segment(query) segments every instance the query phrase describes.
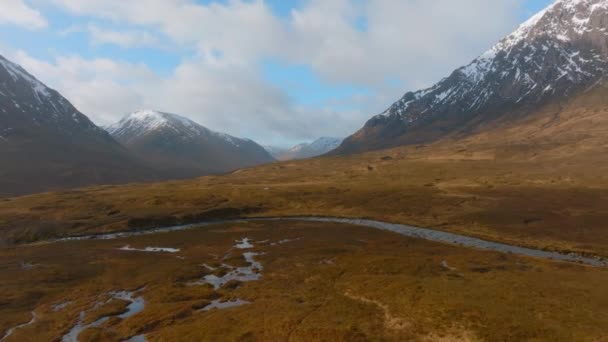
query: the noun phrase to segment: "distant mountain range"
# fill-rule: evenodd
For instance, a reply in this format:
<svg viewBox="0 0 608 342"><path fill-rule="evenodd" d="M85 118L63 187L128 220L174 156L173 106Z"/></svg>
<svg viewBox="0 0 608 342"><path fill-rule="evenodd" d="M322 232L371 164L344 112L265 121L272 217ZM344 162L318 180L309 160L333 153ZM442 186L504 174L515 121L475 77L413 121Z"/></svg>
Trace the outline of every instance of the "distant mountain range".
<svg viewBox="0 0 608 342"><path fill-rule="evenodd" d="M405 145L431 143L445 138L464 136L527 117L545 106L571 100L595 88L602 88L607 76L608 64L608 0L558 0L523 24L515 31L469 64L456 70L450 75L428 89L407 93L384 112L370 119L363 128L348 138L332 153L347 154Z"/></svg>
<svg viewBox="0 0 608 342"><path fill-rule="evenodd" d="M164 173L174 177L192 177L207 174L224 172L274 161L273 157L262 147L252 140L238 138L222 133L215 132L198 124L193 121L178 115L149 110L143 110L128 115L118 122L105 129L119 142L136 155Z"/></svg>
<svg viewBox="0 0 608 342"><path fill-rule="evenodd" d="M19 66L0 56L0 197L96 184L110 184L200 176L281 160L309 158L325 154L336 155L357 153L405 145L424 145L445 141L474 143L490 151L497 143L511 151L522 151L524 145L549 150L556 155L585 153L594 158L607 148L605 135L608 118L608 0L557 0L469 64L460 68L430 88L408 93L382 113L373 117L358 131L343 141L337 138L321 138L310 144L301 144L288 149L263 147L250 140L215 132L177 115L148 110L131 113L105 131L94 124L56 91L47 87Z"/></svg>
<svg viewBox="0 0 608 342"><path fill-rule="evenodd" d="M343 139L331 137L322 137L311 143L304 143L296 145L288 149L270 146L264 146L265 149L278 160L290 160L311 158L325 154L333 150L340 145Z"/></svg>
<svg viewBox="0 0 608 342"><path fill-rule="evenodd" d="M198 176L228 171L274 161L271 155L255 142L212 131L192 121L176 115L150 111L142 111L134 113L108 128L109 133L94 124L57 91L49 88L18 65L0 55L0 196L17 195L98 184L113 184Z"/></svg>

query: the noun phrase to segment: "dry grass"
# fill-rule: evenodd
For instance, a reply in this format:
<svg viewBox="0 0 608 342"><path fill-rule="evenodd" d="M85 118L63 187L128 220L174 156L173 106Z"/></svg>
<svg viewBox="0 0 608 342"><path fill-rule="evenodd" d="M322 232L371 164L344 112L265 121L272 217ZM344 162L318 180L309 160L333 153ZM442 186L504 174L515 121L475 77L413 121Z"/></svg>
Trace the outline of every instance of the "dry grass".
<svg viewBox="0 0 608 342"><path fill-rule="evenodd" d="M196 221L220 217L249 216L310 215L363 217L453 231L488 239L546 249L608 255L608 206L608 164L600 159L587 160L587 167L551 160L514 161L473 158L458 146L451 147L450 154L444 145L431 148L403 148L349 157L325 158L275 164L239 171L229 175L166 183L97 187L61 193L52 193L0 200L0 235L5 245L43 240L60 236L131 229Z"/></svg>
<svg viewBox="0 0 608 342"><path fill-rule="evenodd" d="M608 277L607 270L473 250L402 237L391 233L347 225L288 222L220 225L203 229L144 236L111 241L87 241L17 247L0 251L2 281L0 285L0 331L30 319L30 311L35 310L39 318L35 324L17 331L8 341L56 340L75 323L81 310L88 310L108 292L145 286L143 295L147 303L143 312L126 320L110 320L100 329L89 329L80 336L83 341L118 341L143 332L150 341L277 340L305 341L408 340L432 341L525 340L568 341L599 340L605 336L608 317L605 287ZM256 241L291 239L295 240L281 245L255 243L255 251L265 253L257 257L264 267L262 280L214 291L210 286L186 286L209 272L199 264L220 264L224 258L236 261L242 252L231 247L234 241L248 236ZM195 311L217 297L225 299L243 298L252 304L231 309L202 312ZM123 252L116 249L127 244L135 247L156 246L180 248L180 254ZM56 313L50 306L68 300L73 303ZM23 261L36 265L28 270L20 267ZM119 306L100 310L121 311Z"/></svg>

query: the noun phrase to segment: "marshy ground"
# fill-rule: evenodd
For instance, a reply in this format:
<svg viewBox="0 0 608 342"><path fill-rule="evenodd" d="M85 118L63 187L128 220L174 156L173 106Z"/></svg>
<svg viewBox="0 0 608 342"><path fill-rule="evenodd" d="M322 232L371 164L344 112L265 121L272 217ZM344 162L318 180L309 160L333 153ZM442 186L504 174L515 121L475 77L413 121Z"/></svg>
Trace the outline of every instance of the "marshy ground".
<svg viewBox="0 0 608 342"><path fill-rule="evenodd" d="M0 318L0 332L37 319L33 323L14 329L5 341L60 341L79 321L86 325L108 316L99 326L83 330L78 338L82 341L122 341L143 335L150 341L251 340L344 340L530 340L539 339L556 341L603 340L608 322L608 299L605 295L608 269L477 250L406 237L389 232L345 224L277 221L273 222L237 222L181 231L105 240L73 241L4 248L0 252ZM247 268L259 276L226 282L216 288L208 280L224 277L236 268ZM125 316L132 301L115 294L122 291L132 293L131 299L141 296L145 303L143 309L131 316Z"/></svg>

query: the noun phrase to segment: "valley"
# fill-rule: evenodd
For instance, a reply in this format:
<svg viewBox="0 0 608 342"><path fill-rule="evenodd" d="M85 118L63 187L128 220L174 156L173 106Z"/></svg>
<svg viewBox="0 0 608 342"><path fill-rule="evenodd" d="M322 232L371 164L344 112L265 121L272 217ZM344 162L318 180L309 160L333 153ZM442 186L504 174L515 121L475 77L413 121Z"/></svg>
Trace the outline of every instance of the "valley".
<svg viewBox="0 0 608 342"><path fill-rule="evenodd" d="M295 216L320 216L365 218L454 232L483 239L539 249L607 256L608 235L604 227L608 212L604 204L608 196L606 172L608 165L597 159L583 159L584 164L557 163L552 159L495 160L489 152L472 153L464 147L452 147L448 154L446 145L422 148L401 148L347 157L332 157L274 164L238 171L229 175L163 183L97 187L60 193L51 193L0 200L0 226L3 244L7 246L72 236L200 222L205 220L242 217ZM504 149L493 153L507 153Z"/></svg>
<svg viewBox="0 0 608 342"><path fill-rule="evenodd" d="M124 50L103 50L123 57L119 64L102 56L90 62L73 57L41 62L21 51L8 53L74 95L76 102L88 105L98 126L57 91L50 88L19 65L0 56L0 342L323 341L594 341L608 341L608 22L608 0L556 0L470 62L431 84L408 62L442 64L429 56L441 53L452 58L488 38L425 50L390 54L395 40L407 42L412 33L385 26L394 12L373 16L374 5L401 6L406 2L309 1L277 10L270 1L189 2L153 2L131 8L133 2L74 2L54 10L77 21L82 16L120 23L120 13L131 13L139 21L123 26L135 39L89 25L86 30L70 26L58 39L64 45L77 44L73 36L97 35L85 50L94 55L112 43ZM407 85L427 87L407 92L380 114L367 113L362 127L359 116ZM527 3L514 10L505 3L499 19L538 9ZM424 8L408 7L392 26L398 27ZM133 110L135 105L174 108L186 116L158 110ZM445 13L460 7L491 13L493 6L459 4ZM383 70L402 58L407 73ZM446 9L430 0L406 5L430 4L433 13ZM323 55L310 56L312 46L321 42ZM455 40L451 26L438 40ZM472 21L477 36L488 24ZM179 12L180 26L164 20ZM431 46L432 30L426 26L423 36ZM206 128L207 123L225 129L233 135ZM301 32L326 23L312 36ZM248 32L247 38L230 40L236 32ZM272 46L273 42L283 47L294 41L289 52ZM221 25L197 28L216 18ZM317 16L340 12L339 20ZM46 14L44 6L27 13ZM162 53L153 49L154 42L163 44ZM192 29L192 37L174 37ZM340 30L341 39L325 33Z"/></svg>

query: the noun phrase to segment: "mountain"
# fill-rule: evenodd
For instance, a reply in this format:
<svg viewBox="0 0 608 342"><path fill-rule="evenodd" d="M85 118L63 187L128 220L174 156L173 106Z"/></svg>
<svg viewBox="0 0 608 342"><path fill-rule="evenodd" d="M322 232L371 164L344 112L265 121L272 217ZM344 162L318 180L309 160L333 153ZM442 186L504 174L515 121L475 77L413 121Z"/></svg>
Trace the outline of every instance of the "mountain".
<svg viewBox="0 0 608 342"><path fill-rule="evenodd" d="M46 86L18 65L0 56L0 161L0 196L25 194L34 192L96 184L118 183L145 180L154 178L154 173L134 157L103 130L95 125L58 92Z"/></svg>
<svg viewBox="0 0 608 342"><path fill-rule="evenodd" d="M263 145L263 148L272 156L276 159L280 160L280 156L287 152L290 149L288 148L281 147L269 145Z"/></svg>
<svg viewBox="0 0 608 342"><path fill-rule="evenodd" d="M245 167L253 166L274 161L271 155L263 148L252 140L236 138L229 135L212 131L186 118L177 115L148 110L143 110L128 115L118 122L108 127L107 131L118 141L131 151L164 172L167 177L192 177L207 174L226 172Z"/></svg>
<svg viewBox="0 0 608 342"><path fill-rule="evenodd" d="M469 64L456 70L450 75L428 89L407 93L384 112L370 119L363 128L345 140L335 153L346 154L405 145L430 143L447 137L465 135L482 131L490 127L522 119L549 105L571 100L602 84L606 78L608 67L608 0L558 0L523 24L519 28Z"/></svg>
<svg viewBox="0 0 608 342"><path fill-rule="evenodd" d="M311 143L304 143L296 145L289 149L283 149L275 147L266 147L267 151L273 155L277 160L290 160L311 158L325 154L333 150L340 145L343 139L330 137L322 137Z"/></svg>

